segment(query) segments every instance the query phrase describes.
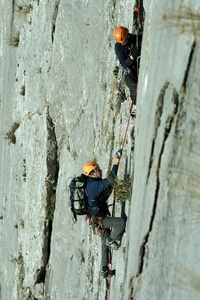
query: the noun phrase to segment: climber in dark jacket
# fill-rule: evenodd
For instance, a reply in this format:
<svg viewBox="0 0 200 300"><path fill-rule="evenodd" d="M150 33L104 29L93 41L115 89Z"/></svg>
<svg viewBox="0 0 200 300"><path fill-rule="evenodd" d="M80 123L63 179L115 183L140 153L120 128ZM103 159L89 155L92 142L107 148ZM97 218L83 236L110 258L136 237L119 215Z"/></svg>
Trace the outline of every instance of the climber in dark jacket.
<svg viewBox="0 0 200 300"><path fill-rule="evenodd" d="M140 35L136 35L130 34L128 29L124 27L119 27L114 31L114 36L117 42L115 44L115 52L120 63L123 67L124 68L130 70L130 72L126 75L125 79L126 83L130 90L130 95L132 100L133 100L137 84L138 77L138 73L139 59L141 52L142 40L142 36Z"/></svg>
<svg viewBox="0 0 200 300"><path fill-rule="evenodd" d="M115 154L115 162L111 171L107 179L102 179L102 171L99 167L97 163L93 162L87 163L83 168L85 175L89 177L89 181L87 185L86 189L88 196L88 202L90 207L92 208L91 217L96 219L97 225L101 220L102 222L104 233L102 237L102 273L103 277L107 277L109 272L108 266L109 260L108 256L109 252L109 248L116 250L118 250L120 241L125 230L125 220L119 217L110 217L108 209L107 201L112 191L112 185L115 177L116 177L120 160L119 154ZM110 233L110 228L115 227L111 234Z"/></svg>

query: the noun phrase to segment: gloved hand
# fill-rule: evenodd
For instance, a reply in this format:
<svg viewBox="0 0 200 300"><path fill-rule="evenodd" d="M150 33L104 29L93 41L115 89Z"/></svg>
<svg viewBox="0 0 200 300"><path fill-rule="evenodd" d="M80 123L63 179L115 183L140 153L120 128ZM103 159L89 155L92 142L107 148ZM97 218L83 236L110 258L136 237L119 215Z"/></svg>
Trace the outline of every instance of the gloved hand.
<svg viewBox="0 0 200 300"><path fill-rule="evenodd" d="M120 157L122 156L122 149L121 148L117 150L116 154Z"/></svg>
<svg viewBox="0 0 200 300"><path fill-rule="evenodd" d="M131 55L135 58L136 58L140 55L140 51L136 46L131 53Z"/></svg>

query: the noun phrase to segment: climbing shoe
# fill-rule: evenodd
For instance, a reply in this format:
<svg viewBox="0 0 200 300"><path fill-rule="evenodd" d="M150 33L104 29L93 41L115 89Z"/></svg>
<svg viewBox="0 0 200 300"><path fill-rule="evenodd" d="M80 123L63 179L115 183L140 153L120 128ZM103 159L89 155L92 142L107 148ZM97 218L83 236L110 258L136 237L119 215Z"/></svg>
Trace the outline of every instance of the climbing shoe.
<svg viewBox="0 0 200 300"><path fill-rule="evenodd" d="M131 113L131 117L136 118L136 105L133 104L132 110Z"/></svg>
<svg viewBox="0 0 200 300"><path fill-rule="evenodd" d="M105 245L108 247L112 248L114 250L118 250L119 248L119 244L116 244L118 243L113 240L109 241L109 236L106 240Z"/></svg>
<svg viewBox="0 0 200 300"><path fill-rule="evenodd" d="M101 274L103 278L104 278L108 277L109 273L109 271L108 267L102 267Z"/></svg>
<svg viewBox="0 0 200 300"><path fill-rule="evenodd" d="M126 95L124 90L121 91L121 89L118 93L117 98L117 102L119 103L123 103L126 99Z"/></svg>
<svg viewBox="0 0 200 300"><path fill-rule="evenodd" d="M136 118L136 114L135 113L131 113L131 117L134 118Z"/></svg>

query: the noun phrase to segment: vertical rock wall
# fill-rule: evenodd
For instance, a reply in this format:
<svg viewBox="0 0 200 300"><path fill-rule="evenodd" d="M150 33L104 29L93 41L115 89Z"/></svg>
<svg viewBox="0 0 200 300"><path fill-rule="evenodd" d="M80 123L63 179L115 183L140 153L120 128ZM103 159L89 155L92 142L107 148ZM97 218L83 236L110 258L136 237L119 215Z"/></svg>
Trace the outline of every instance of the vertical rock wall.
<svg viewBox="0 0 200 300"><path fill-rule="evenodd" d="M117 63L115 56L113 32L117 26L123 25L132 30L133 2L129 0L117 1L94 1L38 0L26 1L14 0L10 2L0 0L0 66L3 75L0 80L1 130L0 150L1 158L0 181L0 254L1 259L0 282L0 300L13 299L107 299L108 290L100 275L101 261L101 250L100 239L94 235L82 216L75 225L70 212L66 187L72 176L82 173L82 167L87 161L96 159L103 170L103 177L107 175L113 163L114 152L122 145L130 108L130 98L119 107L116 103L116 82L111 71ZM133 193L131 202L125 202L125 212L128 217L127 227L120 250L114 253L113 266L117 275L112 277L110 299L199 299L199 282L199 157L199 36L200 32L199 13L199 4L194 0L160 2L156 0L144 1L146 12L137 106L136 144L133 140L134 121L131 120L118 177L123 179L125 175L133 178ZM120 202L116 204L116 215L121 216L122 206ZM14 139L9 138L12 131Z"/></svg>
<svg viewBox="0 0 200 300"><path fill-rule="evenodd" d="M113 31L121 22L131 29L133 3L129 1L116 2L112 1L103 2L95 1L74 1L70 3L66 1L47 0L25 1L16 0L8 3L2 0L0 4L1 21L0 26L0 63L3 76L0 81L1 121L1 141L0 145L1 161L1 203L0 218L1 246L0 299L78 299L86 297L92 299L103 299L106 295L106 287L100 276L100 239L93 235L83 217L74 225L72 221L68 200L69 195L66 191L67 179L82 172L82 166L89 160L97 159L103 170L103 176L106 176L112 165L115 151L121 146L130 107L130 99L122 104L120 109L116 104L116 81L112 73L113 69L117 62L115 57ZM121 164L119 175L122 179L125 173L130 176L132 172L133 157L132 122L127 139L125 154ZM125 256L121 250L120 260L123 268ZM119 202L116 213L121 214L121 206ZM119 290L123 282L120 276ZM54 205L56 207L52 223Z"/></svg>
<svg viewBox="0 0 200 300"><path fill-rule="evenodd" d="M128 250L126 283L124 290L124 299L198 299L200 294L199 253L200 247L198 239L200 229L199 224L199 168L200 164L199 139L200 135L199 110L200 106L199 89L199 42L200 34L199 3L195 1L179 1L164 3L157 1L149 1L147 16L145 22L145 28L139 88L139 103L136 129L135 168L133 193L129 217L128 236L129 246ZM128 288L132 286L132 291Z"/></svg>

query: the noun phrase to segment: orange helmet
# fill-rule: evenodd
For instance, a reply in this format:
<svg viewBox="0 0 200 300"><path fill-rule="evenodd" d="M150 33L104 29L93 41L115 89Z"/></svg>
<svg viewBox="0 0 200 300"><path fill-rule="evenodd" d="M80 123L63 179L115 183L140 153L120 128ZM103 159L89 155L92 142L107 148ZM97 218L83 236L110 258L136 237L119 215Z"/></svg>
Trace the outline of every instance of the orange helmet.
<svg viewBox="0 0 200 300"><path fill-rule="evenodd" d="M84 165L83 170L85 175L88 176L92 170L93 170L98 167L98 164L95 162L88 162L88 163Z"/></svg>
<svg viewBox="0 0 200 300"><path fill-rule="evenodd" d="M123 27L119 27L115 30L114 35L114 37L118 43L121 43L125 41L127 37L129 30L127 28Z"/></svg>

